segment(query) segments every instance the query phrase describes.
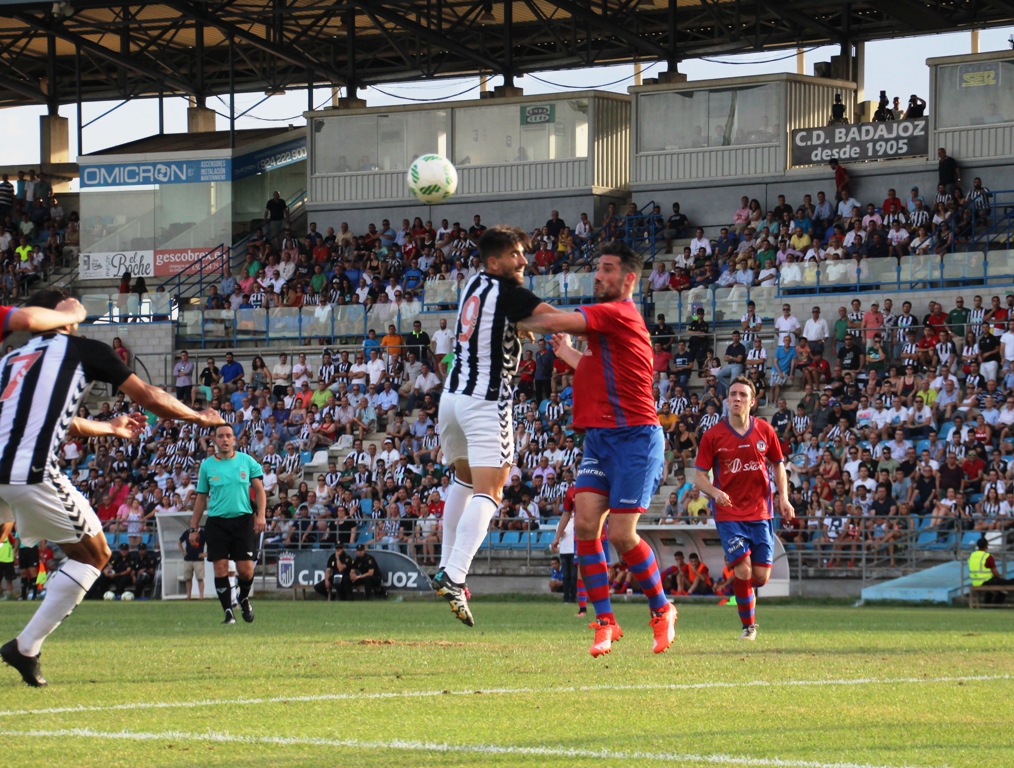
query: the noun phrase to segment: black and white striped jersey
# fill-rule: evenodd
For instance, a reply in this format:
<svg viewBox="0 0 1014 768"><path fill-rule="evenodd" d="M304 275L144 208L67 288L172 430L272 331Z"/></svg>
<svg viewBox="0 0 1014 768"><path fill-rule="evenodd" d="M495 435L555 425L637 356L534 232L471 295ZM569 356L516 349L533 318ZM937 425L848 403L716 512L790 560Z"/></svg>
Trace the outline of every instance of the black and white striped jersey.
<svg viewBox="0 0 1014 768"><path fill-rule="evenodd" d="M115 389L133 375L109 346L99 341L60 334L48 334L34 339L0 359L0 484L9 485L39 484L43 482L47 471L57 474L56 453L89 389L96 380L108 383Z"/></svg>
<svg viewBox="0 0 1014 768"><path fill-rule="evenodd" d="M516 324L530 316L541 300L530 291L522 286L480 271L467 281L459 299L459 310L455 327L454 360L445 384L445 391L489 401L499 401L509 405L512 400L512 377L517 373L521 350Z"/></svg>

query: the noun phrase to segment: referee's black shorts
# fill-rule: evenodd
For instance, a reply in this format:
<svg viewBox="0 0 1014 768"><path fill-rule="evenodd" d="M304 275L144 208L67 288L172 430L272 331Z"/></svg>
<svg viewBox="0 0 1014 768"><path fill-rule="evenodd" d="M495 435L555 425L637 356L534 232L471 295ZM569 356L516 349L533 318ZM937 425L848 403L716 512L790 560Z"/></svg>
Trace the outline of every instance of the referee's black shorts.
<svg viewBox="0 0 1014 768"><path fill-rule="evenodd" d="M224 560L243 561L256 560L258 553L258 537L254 531L254 515L248 514L236 517L208 517L205 527L208 559L212 561Z"/></svg>
<svg viewBox="0 0 1014 768"><path fill-rule="evenodd" d="M40 561L39 549L36 545L32 547L23 547L19 548L19 555L18 557L20 569L38 568Z"/></svg>

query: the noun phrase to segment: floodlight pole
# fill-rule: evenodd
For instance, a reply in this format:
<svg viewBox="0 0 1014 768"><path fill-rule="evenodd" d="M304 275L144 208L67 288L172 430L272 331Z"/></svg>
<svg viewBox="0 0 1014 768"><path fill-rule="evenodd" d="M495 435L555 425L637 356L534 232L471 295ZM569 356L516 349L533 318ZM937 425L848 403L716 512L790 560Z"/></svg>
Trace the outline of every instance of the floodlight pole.
<svg viewBox="0 0 1014 768"><path fill-rule="evenodd" d="M234 65L235 53L235 43L234 36L230 33L228 39L229 90L229 111L230 149L235 149L235 69Z"/></svg>
<svg viewBox="0 0 1014 768"><path fill-rule="evenodd" d="M75 94L76 106L77 128L77 155L83 155L83 128L81 70L81 54L80 45L75 45Z"/></svg>

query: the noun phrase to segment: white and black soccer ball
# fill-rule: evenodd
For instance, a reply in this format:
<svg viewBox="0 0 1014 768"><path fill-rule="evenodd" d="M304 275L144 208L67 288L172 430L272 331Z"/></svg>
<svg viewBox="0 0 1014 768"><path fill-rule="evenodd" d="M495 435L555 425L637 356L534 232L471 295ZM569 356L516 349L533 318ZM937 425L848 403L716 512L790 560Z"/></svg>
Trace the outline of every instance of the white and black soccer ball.
<svg viewBox="0 0 1014 768"><path fill-rule="evenodd" d="M115 591L110 590L103 594L103 599L107 601L112 601L116 599Z"/></svg>
<svg viewBox="0 0 1014 768"><path fill-rule="evenodd" d="M410 166L407 175L407 181L409 189L418 200L425 204L436 204L447 200L455 193L458 183L457 171L452 163L445 157L435 154L425 154L415 159Z"/></svg>
<svg viewBox="0 0 1014 768"><path fill-rule="evenodd" d="M121 601L133 601L135 598L134 593L128 591L123 593L121 597Z"/></svg>

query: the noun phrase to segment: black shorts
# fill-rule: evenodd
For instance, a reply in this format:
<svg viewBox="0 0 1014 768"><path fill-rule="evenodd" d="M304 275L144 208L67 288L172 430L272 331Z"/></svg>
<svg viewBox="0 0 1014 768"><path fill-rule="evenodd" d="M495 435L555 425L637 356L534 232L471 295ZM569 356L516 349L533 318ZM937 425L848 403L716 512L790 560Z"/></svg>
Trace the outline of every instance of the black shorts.
<svg viewBox="0 0 1014 768"><path fill-rule="evenodd" d="M13 562L0 563L0 581L5 580L13 582L16 576L16 571Z"/></svg>
<svg viewBox="0 0 1014 768"><path fill-rule="evenodd" d="M256 560L258 553L258 537L254 531L254 515L249 514L231 518L219 517L208 517L205 527L208 560L214 561L221 560L246 561Z"/></svg>
<svg viewBox="0 0 1014 768"><path fill-rule="evenodd" d="M23 547L19 549L19 566L21 569L36 568L39 566L39 552L38 547Z"/></svg>

